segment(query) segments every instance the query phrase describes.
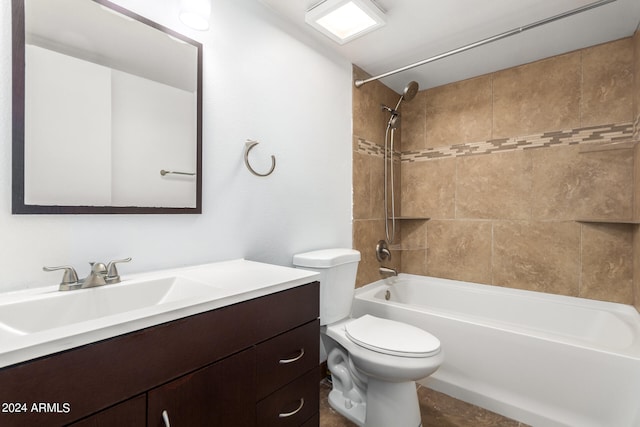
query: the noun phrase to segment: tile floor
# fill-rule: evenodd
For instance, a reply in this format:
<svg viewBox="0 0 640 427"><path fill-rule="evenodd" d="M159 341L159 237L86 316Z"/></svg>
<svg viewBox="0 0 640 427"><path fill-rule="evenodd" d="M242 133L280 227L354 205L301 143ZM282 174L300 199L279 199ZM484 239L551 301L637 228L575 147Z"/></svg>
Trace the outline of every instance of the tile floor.
<svg viewBox="0 0 640 427"><path fill-rule="evenodd" d="M424 427L529 427L526 425L481 408L453 398L425 387L418 386L418 394L422 419ZM320 427L353 427L357 426L340 415L329 406L327 397L332 386L324 379L320 385Z"/></svg>

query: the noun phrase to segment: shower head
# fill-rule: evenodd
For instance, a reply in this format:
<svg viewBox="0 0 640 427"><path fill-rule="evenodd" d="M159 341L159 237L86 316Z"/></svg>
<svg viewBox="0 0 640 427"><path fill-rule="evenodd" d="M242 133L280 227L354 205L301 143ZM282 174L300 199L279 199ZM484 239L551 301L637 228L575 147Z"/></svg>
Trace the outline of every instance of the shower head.
<svg viewBox="0 0 640 427"><path fill-rule="evenodd" d="M402 96L403 100L407 101L411 101L416 95L419 89L419 85L416 81L412 81L406 85L403 91L403 95Z"/></svg>
<svg viewBox="0 0 640 427"><path fill-rule="evenodd" d="M415 97L418 91L419 87L418 82L412 81L406 85L401 96L396 105L393 109L385 105L381 105L382 110L391 113L391 116L388 122L388 128L394 129L398 127L399 123L400 114L398 110L403 100L410 101Z"/></svg>
<svg viewBox="0 0 640 427"><path fill-rule="evenodd" d="M419 85L416 81L412 81L406 85L400 98L394 110L398 110L399 107L403 100L406 101L411 101L416 95L419 89Z"/></svg>

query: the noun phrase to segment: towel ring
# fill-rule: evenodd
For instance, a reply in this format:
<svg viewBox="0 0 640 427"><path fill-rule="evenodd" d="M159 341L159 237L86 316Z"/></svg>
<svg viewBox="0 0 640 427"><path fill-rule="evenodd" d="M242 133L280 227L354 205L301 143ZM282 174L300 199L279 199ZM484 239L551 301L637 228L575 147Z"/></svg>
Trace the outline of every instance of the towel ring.
<svg viewBox="0 0 640 427"><path fill-rule="evenodd" d="M244 159L245 164L251 173L257 176L264 177L269 176L274 170L276 165L276 161L275 156L271 155L272 164L270 170L265 173L259 173L254 170L250 164L248 159L249 153L259 142L254 140L247 140L245 144L245 148Z"/></svg>

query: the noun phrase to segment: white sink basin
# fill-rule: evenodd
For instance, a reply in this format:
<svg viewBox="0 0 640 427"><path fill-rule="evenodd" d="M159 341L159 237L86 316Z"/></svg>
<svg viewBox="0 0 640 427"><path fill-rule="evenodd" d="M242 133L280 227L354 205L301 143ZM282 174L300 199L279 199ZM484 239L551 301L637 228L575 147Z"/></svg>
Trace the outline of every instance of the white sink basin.
<svg viewBox="0 0 640 427"><path fill-rule="evenodd" d="M26 299L0 304L0 328L7 332L23 335L38 332L141 309L155 307L174 302L202 297L212 298L224 292L211 286L179 276L143 280L129 281L118 284L63 292L49 292Z"/></svg>

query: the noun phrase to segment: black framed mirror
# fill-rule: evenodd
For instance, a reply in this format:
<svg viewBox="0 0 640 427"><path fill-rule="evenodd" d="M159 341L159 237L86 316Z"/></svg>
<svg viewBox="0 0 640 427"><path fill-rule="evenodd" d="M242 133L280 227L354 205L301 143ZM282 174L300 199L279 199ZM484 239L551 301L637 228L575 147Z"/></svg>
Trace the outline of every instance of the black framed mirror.
<svg viewBox="0 0 640 427"><path fill-rule="evenodd" d="M199 214L202 206L202 44L106 0L12 0L13 74L12 214Z"/></svg>

